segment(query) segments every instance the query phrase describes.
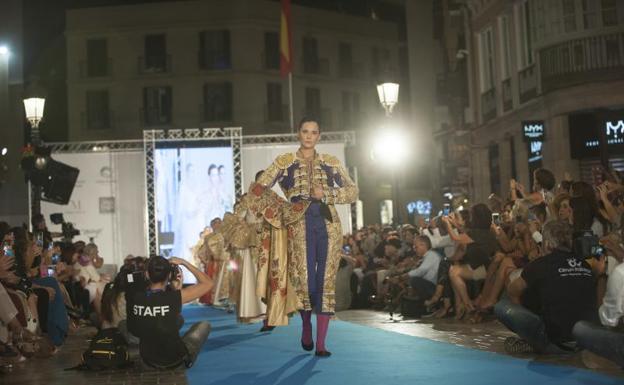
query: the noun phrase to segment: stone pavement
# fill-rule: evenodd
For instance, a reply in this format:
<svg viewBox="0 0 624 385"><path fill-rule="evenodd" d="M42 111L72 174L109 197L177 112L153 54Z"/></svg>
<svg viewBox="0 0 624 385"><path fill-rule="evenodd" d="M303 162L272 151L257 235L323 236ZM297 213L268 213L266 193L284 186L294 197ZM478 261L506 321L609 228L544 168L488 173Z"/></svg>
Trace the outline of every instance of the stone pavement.
<svg viewBox="0 0 624 385"><path fill-rule="evenodd" d="M64 371L64 369L77 365L80 361L80 356L87 346L89 338L95 334L95 328L86 327L80 329L69 336L66 343L58 353L50 358L32 358L22 363L14 364L13 369L0 373L0 385L39 385L74 384L94 385L117 384L123 385L172 384L187 384L185 370L167 371L158 371L144 367L139 363L128 369L111 372ZM401 320L396 322L390 319L387 313L368 310L349 310L338 313L338 318L342 320L404 334L502 354L506 354L503 347L504 338L513 335L499 323L491 320L477 325L456 321L451 318L443 319ZM560 365L566 365L585 368L588 361L585 356L579 353L570 356L542 357L531 355L518 356L521 358ZM624 379L624 371L617 368L596 370L596 371ZM135 362L139 361L135 350L132 354Z"/></svg>

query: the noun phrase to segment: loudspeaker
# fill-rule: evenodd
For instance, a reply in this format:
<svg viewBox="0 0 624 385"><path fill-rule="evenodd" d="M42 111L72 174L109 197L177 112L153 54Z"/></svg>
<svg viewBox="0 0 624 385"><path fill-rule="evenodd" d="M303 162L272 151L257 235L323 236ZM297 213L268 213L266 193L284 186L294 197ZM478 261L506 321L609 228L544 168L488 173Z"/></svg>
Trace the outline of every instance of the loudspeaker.
<svg viewBox="0 0 624 385"><path fill-rule="evenodd" d="M43 193L42 200L64 205L68 204L76 182L79 174L79 169L57 161L50 159L47 169L47 180L43 187Z"/></svg>

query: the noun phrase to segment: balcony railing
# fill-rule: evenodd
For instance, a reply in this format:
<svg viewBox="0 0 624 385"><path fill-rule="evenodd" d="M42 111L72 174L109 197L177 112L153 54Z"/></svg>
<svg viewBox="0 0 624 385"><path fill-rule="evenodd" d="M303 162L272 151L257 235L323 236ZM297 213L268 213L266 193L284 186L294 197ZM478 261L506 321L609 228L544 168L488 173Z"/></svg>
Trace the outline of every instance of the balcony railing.
<svg viewBox="0 0 624 385"><path fill-rule="evenodd" d="M533 64L528 67L518 72L518 77L519 99L521 104L526 102L537 96L537 73L536 66Z"/></svg>
<svg viewBox="0 0 624 385"><path fill-rule="evenodd" d="M140 56L138 59L138 74L157 74L172 73L172 59L171 55L167 54L168 55L156 55Z"/></svg>
<svg viewBox="0 0 624 385"><path fill-rule="evenodd" d="M624 78L624 33L618 32L575 39L541 49L539 54L542 88L544 92L594 81L614 80Z"/></svg>
<svg viewBox="0 0 624 385"><path fill-rule="evenodd" d="M230 54L226 52L222 52L210 53L203 50L198 50L198 65L200 70L207 70L211 71L228 70L232 69L232 63Z"/></svg>
<svg viewBox="0 0 624 385"><path fill-rule="evenodd" d="M98 62L90 62L87 60L80 61L79 65L80 69L80 78L108 78L112 77L113 73L112 69L113 67L113 62L111 58L110 58L102 63Z"/></svg>
<svg viewBox="0 0 624 385"><path fill-rule="evenodd" d="M114 119L114 113L109 110L107 111L103 111L81 112L81 126L83 130L109 130L115 128Z"/></svg>
<svg viewBox="0 0 624 385"><path fill-rule="evenodd" d="M513 107L513 98L511 84L511 78L502 81L501 87L502 91L502 95L503 109L504 112L511 110Z"/></svg>
<svg viewBox="0 0 624 385"><path fill-rule="evenodd" d="M482 119L484 123L495 118L496 116L496 92L495 88L491 88L491 89L481 94L481 113Z"/></svg>
<svg viewBox="0 0 624 385"><path fill-rule="evenodd" d="M172 116L171 111L166 111L162 109L156 108L141 108L139 111L139 116L142 127L154 127L167 126L171 125L172 121Z"/></svg>

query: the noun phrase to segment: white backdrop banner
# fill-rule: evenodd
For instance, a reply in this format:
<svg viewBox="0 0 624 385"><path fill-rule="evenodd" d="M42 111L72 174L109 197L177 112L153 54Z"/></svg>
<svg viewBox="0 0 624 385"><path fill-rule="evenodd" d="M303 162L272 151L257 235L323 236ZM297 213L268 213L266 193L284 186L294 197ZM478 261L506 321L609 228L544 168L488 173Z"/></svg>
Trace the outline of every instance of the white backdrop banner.
<svg viewBox="0 0 624 385"><path fill-rule="evenodd" d="M121 265L127 254L147 256L146 196L144 154L141 150L136 152L124 152L62 153L54 153L54 159L80 169L80 174L68 205L58 205L42 201L42 212L46 217L50 231L61 231L61 226L50 224L49 215L53 213L63 213L65 220L73 223L82 233L73 240L82 240L88 243L91 237L98 246L105 263ZM245 192L257 172L267 167L277 156L286 152L295 152L298 148L298 144L267 144L263 145L250 145L242 147L242 181ZM345 165L344 143L324 143L317 146L318 152L334 155ZM351 213L349 205L336 205L341 220L343 233L351 233ZM210 223L200 224L193 234L198 234ZM280 193L279 186L273 188Z"/></svg>
<svg viewBox="0 0 624 385"><path fill-rule="evenodd" d="M299 144L272 144L268 145L255 145L244 146L242 152L242 158L243 174L242 179L244 192L248 189L257 172L268 167L278 155L289 152L295 152L299 149ZM330 154L336 156L346 168L345 158L344 143L321 143L316 146L317 151L322 154ZM341 220L343 234L351 234L352 225L351 210L349 205L335 205ZM277 183L273 189L283 196Z"/></svg>
<svg viewBox="0 0 624 385"><path fill-rule="evenodd" d="M80 173L68 205L59 205L42 201L42 212L46 217L49 229L53 231L61 231L61 226L50 224L49 215L53 213L63 213L65 220L73 223L75 227L81 231L80 235L75 237L73 241L82 240L88 243L91 237L98 246L105 263L121 265L125 256L129 254L145 256L147 254L145 220L145 206L144 157L142 152L125 152L121 153L95 152L94 153L54 154L54 159L80 169Z"/></svg>

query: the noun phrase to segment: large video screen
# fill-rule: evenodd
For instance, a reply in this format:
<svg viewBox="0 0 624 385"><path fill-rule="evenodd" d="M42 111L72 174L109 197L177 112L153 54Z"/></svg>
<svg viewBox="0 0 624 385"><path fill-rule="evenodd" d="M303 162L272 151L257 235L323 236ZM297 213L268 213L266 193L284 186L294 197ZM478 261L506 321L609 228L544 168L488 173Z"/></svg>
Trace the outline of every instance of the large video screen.
<svg viewBox="0 0 624 385"><path fill-rule="evenodd" d="M232 211L235 200L232 147L202 147L200 148L158 148L155 152L155 176L156 212L158 228L159 250L160 254L166 257L177 256L192 262L191 248L197 243L201 232L210 225L210 221L217 217L222 218L225 212Z"/></svg>

